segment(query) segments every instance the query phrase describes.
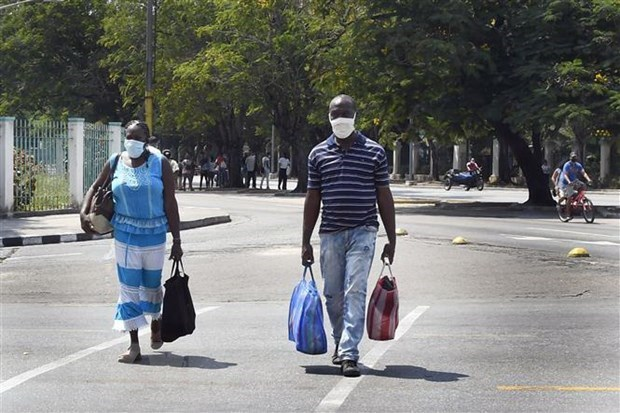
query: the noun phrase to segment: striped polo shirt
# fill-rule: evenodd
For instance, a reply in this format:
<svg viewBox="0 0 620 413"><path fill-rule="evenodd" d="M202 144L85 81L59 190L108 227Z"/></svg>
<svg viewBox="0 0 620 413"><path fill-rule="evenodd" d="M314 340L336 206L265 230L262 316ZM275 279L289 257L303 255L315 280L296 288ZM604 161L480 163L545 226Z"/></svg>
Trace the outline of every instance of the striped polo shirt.
<svg viewBox="0 0 620 413"><path fill-rule="evenodd" d="M308 189L316 189L320 191L323 206L319 233L333 232L345 229L368 225L378 227L376 200L376 187L389 186L389 178L386 154L383 148L377 143L356 132L355 140L350 148L345 151L337 143L334 134L313 148L308 157Z"/></svg>

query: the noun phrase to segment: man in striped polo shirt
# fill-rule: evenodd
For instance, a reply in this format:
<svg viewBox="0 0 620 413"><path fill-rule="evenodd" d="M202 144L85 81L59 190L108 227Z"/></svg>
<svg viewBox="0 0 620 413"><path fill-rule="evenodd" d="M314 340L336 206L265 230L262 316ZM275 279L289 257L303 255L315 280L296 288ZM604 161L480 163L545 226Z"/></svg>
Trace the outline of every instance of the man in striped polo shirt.
<svg viewBox="0 0 620 413"><path fill-rule="evenodd" d="M308 187L304 207L302 250L302 265L311 265L314 261L313 249L310 242L322 202L323 207L319 232L320 238L320 264L323 277L326 306L332 327L336 347L332 359L332 363L340 365L344 376L355 377L360 376L358 346L364 334L367 281L373 258L378 227L377 206L389 241L384 248L380 258L393 262L396 241L394 204L390 189L386 154L381 146L355 130L356 105L349 95L338 95L329 104L329 119L334 133L313 148L308 158Z"/></svg>

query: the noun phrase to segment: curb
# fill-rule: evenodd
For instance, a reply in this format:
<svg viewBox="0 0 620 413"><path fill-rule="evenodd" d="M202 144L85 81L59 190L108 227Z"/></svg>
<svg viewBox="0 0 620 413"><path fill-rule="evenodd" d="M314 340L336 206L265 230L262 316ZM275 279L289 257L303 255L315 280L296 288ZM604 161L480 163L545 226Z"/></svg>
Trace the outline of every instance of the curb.
<svg viewBox="0 0 620 413"><path fill-rule="evenodd" d="M104 235L82 233L76 233L72 234L65 234L36 236L10 237L0 238L0 247L13 247L50 244L89 241L108 239L112 238L112 233ZM231 222L230 215L223 215L188 221L180 221L180 231L185 230Z"/></svg>

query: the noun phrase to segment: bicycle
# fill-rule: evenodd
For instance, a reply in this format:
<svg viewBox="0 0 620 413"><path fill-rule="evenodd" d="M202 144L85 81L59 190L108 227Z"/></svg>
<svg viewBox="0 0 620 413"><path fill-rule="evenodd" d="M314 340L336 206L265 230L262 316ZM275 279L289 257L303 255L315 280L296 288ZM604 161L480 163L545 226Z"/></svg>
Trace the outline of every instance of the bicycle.
<svg viewBox="0 0 620 413"><path fill-rule="evenodd" d="M595 207L591 200L585 196L587 185L577 179L566 187L565 196L561 198L556 206L559 218L563 222L567 222L573 219L573 212L576 211L581 212L586 223L593 223L595 218Z"/></svg>

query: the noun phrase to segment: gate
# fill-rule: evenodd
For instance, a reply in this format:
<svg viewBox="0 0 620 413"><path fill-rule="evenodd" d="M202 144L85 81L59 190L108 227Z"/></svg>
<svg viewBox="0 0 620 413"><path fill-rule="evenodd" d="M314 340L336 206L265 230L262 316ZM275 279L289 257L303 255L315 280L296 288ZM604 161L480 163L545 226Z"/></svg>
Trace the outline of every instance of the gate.
<svg viewBox="0 0 620 413"><path fill-rule="evenodd" d="M68 162L68 123L60 121L16 119L14 134L14 176L13 181L14 211L40 211L58 209L65 209L70 207L70 195L67 166Z"/></svg>
<svg viewBox="0 0 620 413"><path fill-rule="evenodd" d="M101 171L105 163L110 156L110 137L108 125L99 123L84 123L84 171L83 192L86 193Z"/></svg>

